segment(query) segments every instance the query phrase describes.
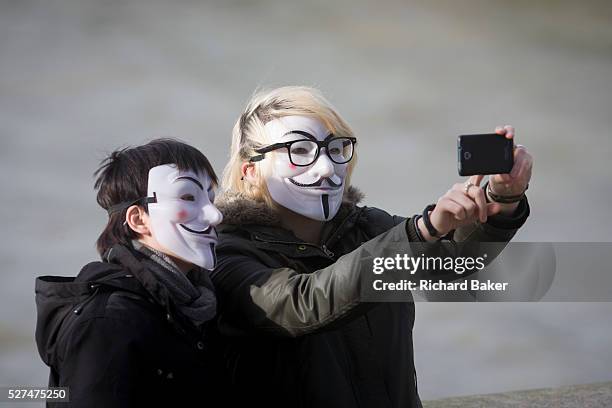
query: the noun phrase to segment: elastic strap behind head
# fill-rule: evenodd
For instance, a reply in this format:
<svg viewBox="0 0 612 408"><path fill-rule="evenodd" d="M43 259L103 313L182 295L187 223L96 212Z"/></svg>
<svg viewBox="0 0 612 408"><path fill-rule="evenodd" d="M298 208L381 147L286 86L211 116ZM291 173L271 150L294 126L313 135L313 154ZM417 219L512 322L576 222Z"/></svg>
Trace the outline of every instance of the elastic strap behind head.
<svg viewBox="0 0 612 408"><path fill-rule="evenodd" d="M148 209L148 204L157 202L156 194L152 197L142 197L131 201L127 201L123 202L110 206L107 210L108 215L110 216L115 213L120 212L128 208L133 205L142 204Z"/></svg>

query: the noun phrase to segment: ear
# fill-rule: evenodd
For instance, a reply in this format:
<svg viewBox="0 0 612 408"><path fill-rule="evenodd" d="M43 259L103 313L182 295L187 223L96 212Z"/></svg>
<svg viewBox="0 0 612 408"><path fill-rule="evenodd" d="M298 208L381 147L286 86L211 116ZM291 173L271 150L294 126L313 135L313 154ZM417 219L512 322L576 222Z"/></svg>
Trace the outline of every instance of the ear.
<svg viewBox="0 0 612 408"><path fill-rule="evenodd" d="M141 236L151 236L151 233L149 221L149 216L142 207L136 205L132 205L127 209L126 214L126 222L129 227L135 232Z"/></svg>
<svg viewBox="0 0 612 408"><path fill-rule="evenodd" d="M251 183L254 184L256 181L257 175L256 177L256 172L255 163L245 162L241 165L241 173L243 177L241 178L245 179Z"/></svg>

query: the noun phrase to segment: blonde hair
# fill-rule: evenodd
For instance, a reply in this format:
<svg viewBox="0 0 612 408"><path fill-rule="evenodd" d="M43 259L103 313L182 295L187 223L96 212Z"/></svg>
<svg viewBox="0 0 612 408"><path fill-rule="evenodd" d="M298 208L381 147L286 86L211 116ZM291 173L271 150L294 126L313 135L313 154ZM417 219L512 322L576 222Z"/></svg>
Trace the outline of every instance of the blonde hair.
<svg viewBox="0 0 612 408"><path fill-rule="evenodd" d="M256 183L252 183L243 178L241 168L244 163L248 163L250 158L258 154L255 150L270 143L263 126L270 121L281 117L298 115L314 117L319 120L336 136L352 137L353 133L350 127L321 93L318 89L302 86L286 86L267 91L260 91L255 93L234 126L232 136L230 159L224 170L222 178L222 190L226 192L240 193L255 201L262 201L274 208L274 204L268 192L264 178L265 169L262 165L265 161L255 162ZM348 164L347 175L345 181L345 192L350 185L350 178L357 159L356 154Z"/></svg>

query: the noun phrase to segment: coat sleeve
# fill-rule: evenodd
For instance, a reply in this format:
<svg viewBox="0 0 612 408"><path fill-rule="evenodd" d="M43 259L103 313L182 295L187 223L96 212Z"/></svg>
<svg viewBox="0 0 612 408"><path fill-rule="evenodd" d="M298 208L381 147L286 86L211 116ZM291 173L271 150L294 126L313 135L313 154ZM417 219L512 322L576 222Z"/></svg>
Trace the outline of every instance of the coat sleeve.
<svg viewBox="0 0 612 408"><path fill-rule="evenodd" d="M239 248L220 250L218 266L211 275L219 302L219 312L218 319L220 330L227 335L244 335L253 331L279 336L295 337L324 329L332 329L372 308L375 304L360 301L364 273L372 274L372 264L363 260L375 256L385 256L385 252L395 252L402 244L409 251L405 220L400 223L366 242L354 250L342 256L330 266L310 273L300 273L290 268L270 268L254 257L248 255Z"/></svg>
<svg viewBox="0 0 612 408"><path fill-rule="evenodd" d="M372 263L366 260L376 257L394 257L399 253L411 253L415 256L467 256L474 246L452 246L430 245L410 247L410 243L418 240L411 218L392 217L385 213L385 217L375 217L386 225L376 227L384 231L327 267L310 273L300 273L288 267L280 268L271 268L251 254L251 250L246 243L244 247L219 248L219 262L211 275L219 303L218 323L222 333L228 335L247 335L254 332L280 336L296 337L322 330L333 329L374 307L375 303L362 301L362 286L366 283L363 276L372 274ZM525 199L512 217L491 217L488 224L455 230L449 238L451 242L473 241L486 242L508 242L529 215L529 208ZM444 280L453 280L460 277L453 273L439 277Z"/></svg>
<svg viewBox="0 0 612 408"><path fill-rule="evenodd" d="M105 317L95 317L81 323L72 331L72 337L67 345L59 371L59 386L69 387L70 407L127 407L139 405L137 396L141 390L135 385L142 382L141 374L142 366L139 355L139 349L133 336L127 335L134 332L131 324L124 320Z"/></svg>
<svg viewBox="0 0 612 408"><path fill-rule="evenodd" d="M477 223L457 229L453 234L453 239L457 242L477 241L484 242L509 242L519 229L526 221L530 214L530 209L527 197L524 197L519 203L515 211L512 215L503 215L499 214L494 216L489 217L487 222L483 224Z"/></svg>

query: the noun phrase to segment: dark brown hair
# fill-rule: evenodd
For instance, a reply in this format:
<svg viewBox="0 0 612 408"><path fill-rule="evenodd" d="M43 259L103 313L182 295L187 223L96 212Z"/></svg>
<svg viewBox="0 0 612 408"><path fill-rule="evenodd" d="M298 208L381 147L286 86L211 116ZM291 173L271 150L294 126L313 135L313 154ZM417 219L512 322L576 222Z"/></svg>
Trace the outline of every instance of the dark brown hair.
<svg viewBox="0 0 612 408"><path fill-rule="evenodd" d="M157 166L167 164L176 164L180 171L206 172L216 186L218 182L217 177L208 159L196 148L180 141L173 139L166 138L154 140L144 145L119 149L113 152L101 162L99 167L94 173L95 180L94 188L97 192L97 203L107 211L113 206L123 203L135 202L147 195L148 175L150 169ZM107 225L99 237L96 243L97 250L101 256L116 243L130 244L132 239L137 238L137 234L128 226L124 224L127 207L110 213ZM142 205L146 212L146 205Z"/></svg>

